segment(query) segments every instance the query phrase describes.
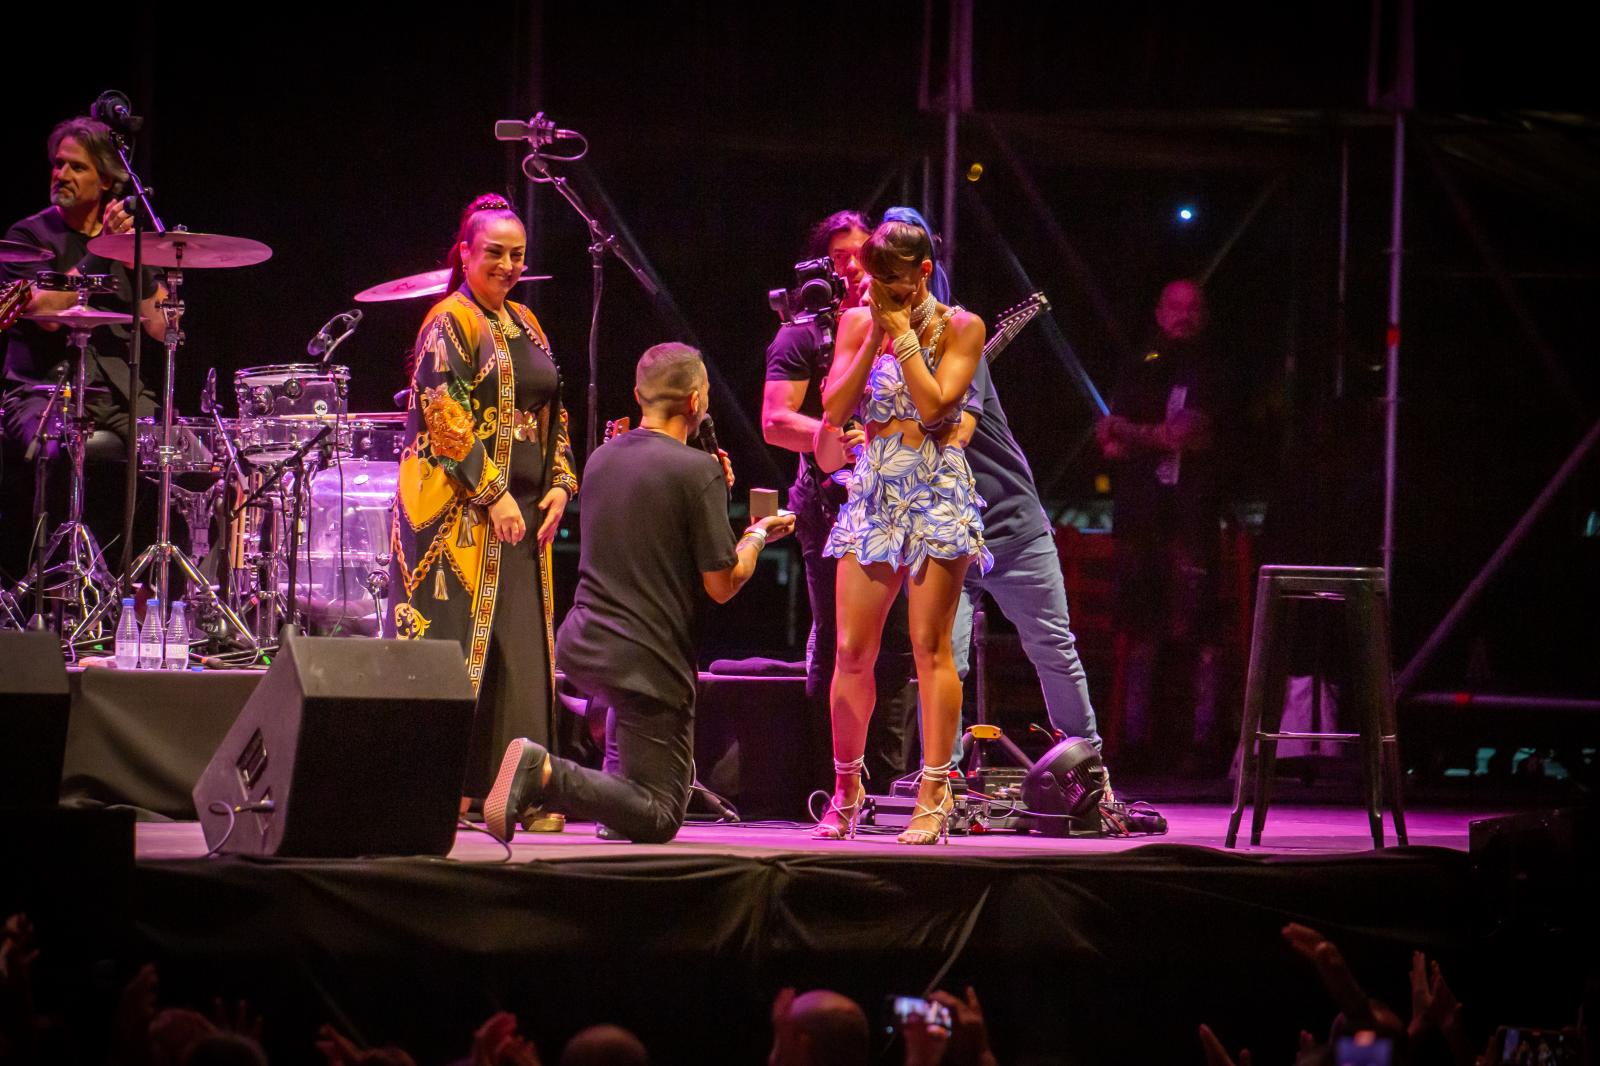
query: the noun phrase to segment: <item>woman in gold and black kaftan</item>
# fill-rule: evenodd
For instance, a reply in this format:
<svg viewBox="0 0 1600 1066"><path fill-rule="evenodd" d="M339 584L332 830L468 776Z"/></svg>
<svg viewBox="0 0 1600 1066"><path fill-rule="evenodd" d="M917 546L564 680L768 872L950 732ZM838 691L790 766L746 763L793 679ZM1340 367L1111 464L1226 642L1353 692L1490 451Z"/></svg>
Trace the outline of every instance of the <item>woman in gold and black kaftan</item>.
<svg viewBox="0 0 1600 1066"><path fill-rule="evenodd" d="M499 756L511 739L526 736L554 740L553 596L550 546L562 513L577 487L558 370L543 330L529 309L504 297L521 273L522 225L498 198L482 197L468 210L452 259L461 284L428 312L418 337L408 410L408 443L402 455L394 525L394 631L409 639L453 639L460 643L478 700L462 796L483 797L492 781ZM529 537L524 515L540 517L538 534Z"/></svg>

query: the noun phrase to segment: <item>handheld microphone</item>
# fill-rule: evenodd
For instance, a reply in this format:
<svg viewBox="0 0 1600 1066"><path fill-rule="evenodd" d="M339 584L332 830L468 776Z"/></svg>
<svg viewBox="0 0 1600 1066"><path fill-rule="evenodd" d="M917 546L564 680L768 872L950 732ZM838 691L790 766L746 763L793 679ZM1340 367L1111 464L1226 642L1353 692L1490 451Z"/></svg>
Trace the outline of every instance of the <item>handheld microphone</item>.
<svg viewBox="0 0 1600 1066"><path fill-rule="evenodd" d="M143 119L132 114L131 103L126 95L114 90L108 90L100 94L91 106L90 112L92 117L114 130L124 134L137 133L142 127Z"/></svg>
<svg viewBox="0 0 1600 1066"><path fill-rule="evenodd" d="M708 411L704 416L696 433L695 442L697 446L713 456L717 456L720 450L715 430L714 420Z"/></svg>

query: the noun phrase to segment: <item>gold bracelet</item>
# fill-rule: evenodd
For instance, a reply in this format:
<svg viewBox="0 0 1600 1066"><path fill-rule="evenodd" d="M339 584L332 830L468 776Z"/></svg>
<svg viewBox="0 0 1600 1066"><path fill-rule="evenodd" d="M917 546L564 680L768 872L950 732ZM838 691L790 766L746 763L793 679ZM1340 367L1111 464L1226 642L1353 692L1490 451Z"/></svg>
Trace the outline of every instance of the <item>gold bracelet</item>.
<svg viewBox="0 0 1600 1066"><path fill-rule="evenodd" d="M896 337L893 343L893 348L897 361L903 365L913 356L920 353L920 343L915 333L909 330Z"/></svg>

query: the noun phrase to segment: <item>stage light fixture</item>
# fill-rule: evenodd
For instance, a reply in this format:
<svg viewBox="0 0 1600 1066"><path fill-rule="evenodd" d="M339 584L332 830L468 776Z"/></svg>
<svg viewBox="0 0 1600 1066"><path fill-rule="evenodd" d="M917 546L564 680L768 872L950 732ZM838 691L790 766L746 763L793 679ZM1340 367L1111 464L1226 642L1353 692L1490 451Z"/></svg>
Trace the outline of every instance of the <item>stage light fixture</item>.
<svg viewBox="0 0 1600 1066"><path fill-rule="evenodd" d="M1188 205L1184 205L1179 207L1176 213L1178 222L1185 224L1192 222L1195 218L1197 213L1195 207Z"/></svg>

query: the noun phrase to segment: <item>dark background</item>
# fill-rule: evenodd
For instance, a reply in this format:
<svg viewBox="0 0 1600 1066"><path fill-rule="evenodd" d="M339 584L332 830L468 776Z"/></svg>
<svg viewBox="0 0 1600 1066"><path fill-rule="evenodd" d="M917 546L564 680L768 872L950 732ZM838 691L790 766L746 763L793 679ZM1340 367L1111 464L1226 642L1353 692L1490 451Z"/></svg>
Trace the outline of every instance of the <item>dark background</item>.
<svg viewBox="0 0 1600 1066"><path fill-rule="evenodd" d="M188 274L188 346L180 353L179 410L192 414L205 372L296 360L316 328L366 286L440 265L462 205L480 191L505 190L530 209L534 269L556 279L524 290L552 337L581 440L590 277L584 227L548 189L528 196L515 149L492 140L493 120L545 111L592 143L574 183L647 254L678 308L653 307L619 263L609 262L599 338L601 418L630 413L632 362L645 346L671 337L698 341L718 374L713 410L744 484L788 484L792 458L758 441L762 352L775 326L764 292L785 282L810 222L836 208L923 204L924 157L931 158L936 208L943 119L918 109L924 26L922 5L593 4L444 8L402 17L395 9L166 7L70 24L49 13L8 14L8 120L1 129L0 214L19 218L45 203L45 134L108 87L127 91L149 123L136 156L167 223L264 240L275 256L257 268ZM1270 560L1376 562L1381 475L1380 395L1391 165L1391 131L1366 108L1370 5L1122 5L980 4L974 29L974 115L963 121L960 165L984 164L956 219L954 279L961 302L990 318L1029 291L1009 269L1001 238L1055 305L1055 321L1098 387L1109 395L1162 282L1208 263L1269 182L1275 189L1212 279L1213 335L1235 378L1232 493ZM1417 27L1417 106L1408 161L1398 544L1394 573L1397 661L1404 662L1544 484L1597 413L1595 354L1597 125L1588 43L1556 5L1520 4L1512 24L1423 4ZM1600 503L1600 463L1590 457L1429 673L1433 683L1593 695L1600 688L1600 539L1584 533ZM997 382L1053 512L1093 519L1101 464L1083 443L1093 411L1040 328L1029 328L997 365ZM355 374L353 410L386 411L424 304L369 305L360 333L338 352ZM795 651L782 618L798 591L773 561L759 591L718 632L713 651ZM1348 306L1342 320L1334 301L1341 129L1348 130L1351 194ZM991 133L990 120L1023 161L1080 262L1075 267L1046 231ZM1449 177L1526 308L1519 322L1452 204L1439 174ZM945 48L942 4L931 5L935 94ZM1332 397L1339 352L1348 370L1345 400ZM1180 203L1198 208L1194 224L1174 222Z"/></svg>

